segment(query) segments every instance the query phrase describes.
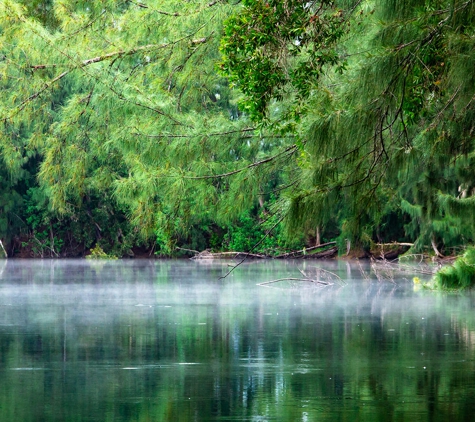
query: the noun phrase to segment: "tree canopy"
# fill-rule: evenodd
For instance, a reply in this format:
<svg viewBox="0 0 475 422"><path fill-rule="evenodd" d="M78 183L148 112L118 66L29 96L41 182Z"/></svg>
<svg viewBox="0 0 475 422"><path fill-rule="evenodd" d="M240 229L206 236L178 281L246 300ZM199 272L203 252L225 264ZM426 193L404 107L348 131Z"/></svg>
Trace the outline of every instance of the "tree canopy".
<svg viewBox="0 0 475 422"><path fill-rule="evenodd" d="M192 249L251 249L265 236L259 247L271 250L307 246L326 240L351 241L353 246L368 248L374 243L413 242L415 252L429 247L441 255L474 241L473 120L474 5L472 1L322 1L318 2L245 0L237 3L225 1L142 1L3 0L0 4L0 131L2 208L0 238L18 250L27 243L33 254L48 253L82 254L97 243L111 253L122 255L141 243L166 254L176 245Z"/></svg>

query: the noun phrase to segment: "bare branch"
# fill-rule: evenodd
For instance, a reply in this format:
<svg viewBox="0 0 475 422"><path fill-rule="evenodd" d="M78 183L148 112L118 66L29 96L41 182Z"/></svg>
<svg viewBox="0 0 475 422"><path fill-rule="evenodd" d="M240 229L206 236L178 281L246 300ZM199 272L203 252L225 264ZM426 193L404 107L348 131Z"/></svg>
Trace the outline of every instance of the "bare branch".
<svg viewBox="0 0 475 422"><path fill-rule="evenodd" d="M315 250L323 248L327 246L334 245L336 245L336 242L332 241L334 242L329 242L316 246L307 248L300 250L294 251L276 256L275 259L279 259L292 257L300 255L304 255L306 252Z"/></svg>
<svg viewBox="0 0 475 422"><path fill-rule="evenodd" d="M50 87L69 73L69 71L65 71L53 79L48 83L44 85L42 89L33 94L25 100L18 106L16 111L10 118L22 111L26 106L28 103L32 101L38 97L45 91L50 88Z"/></svg>
<svg viewBox="0 0 475 422"><path fill-rule="evenodd" d="M263 286L282 281L304 281L323 285L327 286L332 284L325 282L321 281L307 278L280 278L282 279L278 279L265 282L259 283L256 285Z"/></svg>

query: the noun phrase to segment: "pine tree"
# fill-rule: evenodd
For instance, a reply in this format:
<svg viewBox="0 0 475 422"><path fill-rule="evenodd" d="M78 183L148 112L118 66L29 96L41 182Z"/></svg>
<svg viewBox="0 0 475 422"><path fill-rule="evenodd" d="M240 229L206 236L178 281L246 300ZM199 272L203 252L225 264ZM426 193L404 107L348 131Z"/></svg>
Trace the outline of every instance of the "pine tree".
<svg viewBox="0 0 475 422"><path fill-rule="evenodd" d="M298 117L290 116L305 143L300 161L301 173L298 190L290 195L289 218L290 228L323 226L337 220L340 227L342 240L349 239L364 244L370 243L381 227L397 215L400 228L406 223L406 234L400 230L396 236L417 238L416 248L431 245L439 255L438 245L447 246L473 241L472 175L473 133L473 55L474 5L472 1L430 1L398 1L341 3L335 2L314 2L311 7L325 12L317 16L331 28L335 14L342 17L334 26L343 25L348 29L338 29L332 46L332 58L317 74L307 71L301 77L308 80L309 89L299 96ZM292 100L291 93L298 87L290 76L266 88L265 104L255 99L259 92L241 70L242 66L226 56L225 60L233 77L247 95L246 101L258 104L263 110L257 119L274 114L276 121L289 118L288 114L273 111ZM242 35L246 17L255 13L269 20L261 11L264 3L257 1L247 1L242 13L243 18L231 21L226 39L234 40ZM283 36L301 28L315 28L310 11L305 17L287 21L278 30ZM298 36L285 38L288 48L276 63L296 63L308 57L307 52L299 50L295 60L292 45L299 41ZM250 58L263 53L257 48L245 54ZM297 9L302 6L289 2L284 3ZM237 22L241 25L237 30L232 27ZM262 25L255 30L264 33ZM261 38L253 33L252 40ZM274 128L281 130L279 122Z"/></svg>
<svg viewBox="0 0 475 422"><path fill-rule="evenodd" d="M362 245L399 240L415 240L414 250L430 247L439 255L474 240L473 198L474 66L474 1L445 0L325 1L316 2L247 0L236 5L223 1L78 1L66 0L22 1L4 0L0 5L0 137L2 185L8 199L2 208L7 219L0 237L14 230L12 206L39 207L45 212L44 221L83 221L87 218L99 240L104 222L116 232L107 236L128 238L124 245L138 241L133 233L140 232L144 239L158 239L164 250L199 226L220 230L237 217L255 216L263 200L278 197L272 212L287 212L287 227L295 233L305 231Z"/></svg>
<svg viewBox="0 0 475 422"><path fill-rule="evenodd" d="M0 114L4 123L0 140L4 165L12 175L21 173L28 157L39 156L38 183L47 196L50 213L76 220L92 206L125 211L131 224L148 240L159 236L169 240L197 224L225 224L256 204L276 175L272 169L280 167L297 149L283 137L256 130L237 108L235 95L228 82L216 69L222 22L236 7L225 2L194 1L185 3L154 1L143 3L128 1L44 1L23 7L17 2L9 0L0 5L1 50L4 57ZM47 20L44 10L54 10L54 16ZM22 135L14 139L10 133L21 131Z"/></svg>

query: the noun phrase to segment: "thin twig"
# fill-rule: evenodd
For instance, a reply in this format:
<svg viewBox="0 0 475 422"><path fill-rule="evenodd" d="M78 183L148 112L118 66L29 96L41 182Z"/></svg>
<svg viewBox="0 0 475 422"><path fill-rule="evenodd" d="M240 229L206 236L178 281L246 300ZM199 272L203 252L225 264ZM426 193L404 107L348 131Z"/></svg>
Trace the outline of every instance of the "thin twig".
<svg viewBox="0 0 475 422"><path fill-rule="evenodd" d="M361 273L364 279L368 281L370 280L370 279L368 275L364 270L362 266L360 261L358 259L357 261L358 265Z"/></svg>
<svg viewBox="0 0 475 422"><path fill-rule="evenodd" d="M307 278L280 278L282 279L278 279L264 282L256 284L259 286L262 286L282 281L304 281L323 285L327 286L332 284L326 282Z"/></svg>
<svg viewBox="0 0 475 422"><path fill-rule="evenodd" d="M321 271L322 271L331 275L337 278L342 284L346 284L346 282L340 277L336 274L332 272L319 267L313 267Z"/></svg>

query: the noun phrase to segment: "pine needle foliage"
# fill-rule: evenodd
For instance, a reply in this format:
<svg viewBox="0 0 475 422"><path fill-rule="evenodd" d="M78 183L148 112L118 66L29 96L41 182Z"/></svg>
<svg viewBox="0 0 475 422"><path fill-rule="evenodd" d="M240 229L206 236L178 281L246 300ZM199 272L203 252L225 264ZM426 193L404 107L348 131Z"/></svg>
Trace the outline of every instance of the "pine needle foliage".
<svg viewBox="0 0 475 422"><path fill-rule="evenodd" d="M169 239L185 234L194 226L210 220L224 226L247 210L255 208L259 197L266 195L267 186L279 179L281 170L294 166L290 158L295 151L293 135L279 136L262 130L258 132L237 107L237 93L230 88L229 81L217 72L216 67L220 57L219 47L222 23L237 7L225 2L193 1L189 2L151 1L144 3L129 1L85 1L51 0L32 3L7 0L0 4L0 86L0 117L3 123L0 133L1 164L14 182L26 177L25 169L33 159L40 161L33 174L48 199L48 208L52 214L75 220L87 210L92 198L102 198L103 205L113 213L125 211L127 218L145 240L158 237Z"/></svg>
<svg viewBox="0 0 475 422"><path fill-rule="evenodd" d="M238 220L277 219L284 217L289 235L314 233L366 248L373 242L414 241L414 251L430 247L439 255L475 240L474 207L475 53L475 6L473 1L451 0L318 1L314 2L246 0L236 4L224 1L195 0L186 2L111 0L3 0L0 4L0 187L8 198L2 206L6 220L0 224L0 238L15 229L13 207L44 207L44 224L56 221L78 222L88 218L95 234L86 244L98 243L108 252L102 233L103 221L109 219L123 250L139 238L158 242L162 251L171 251L177 239L211 237L205 227L224 239L223 229ZM24 208L16 222L29 213Z"/></svg>
<svg viewBox="0 0 475 422"><path fill-rule="evenodd" d="M435 285L442 289L464 289L473 287L475 284L475 249L470 248L465 251L465 253L461 256L451 265L439 270L434 277Z"/></svg>
<svg viewBox="0 0 475 422"><path fill-rule="evenodd" d="M442 1L432 2L408 1L365 2L345 12L352 27L339 41L340 60L345 57L347 70L340 76L328 71L320 77L319 88L306 97L305 116L300 116L301 126L307 127L304 165L310 177L302 177L298 193L292 195L289 210L289 228L298 231L302 226L327 224L329 220L339 221L345 238L364 243L376 235L377 229L389 215L402 211L409 214L411 222L400 236L416 237L416 244L422 248L432 243L448 248L461 241L460 232L464 233L464 242L474 241L473 220L465 224L462 217L473 212L468 210L472 202L460 199L460 191L467 196L472 196L469 157L473 150L473 95L473 56L474 2ZM441 198L451 197L442 204Z"/></svg>

